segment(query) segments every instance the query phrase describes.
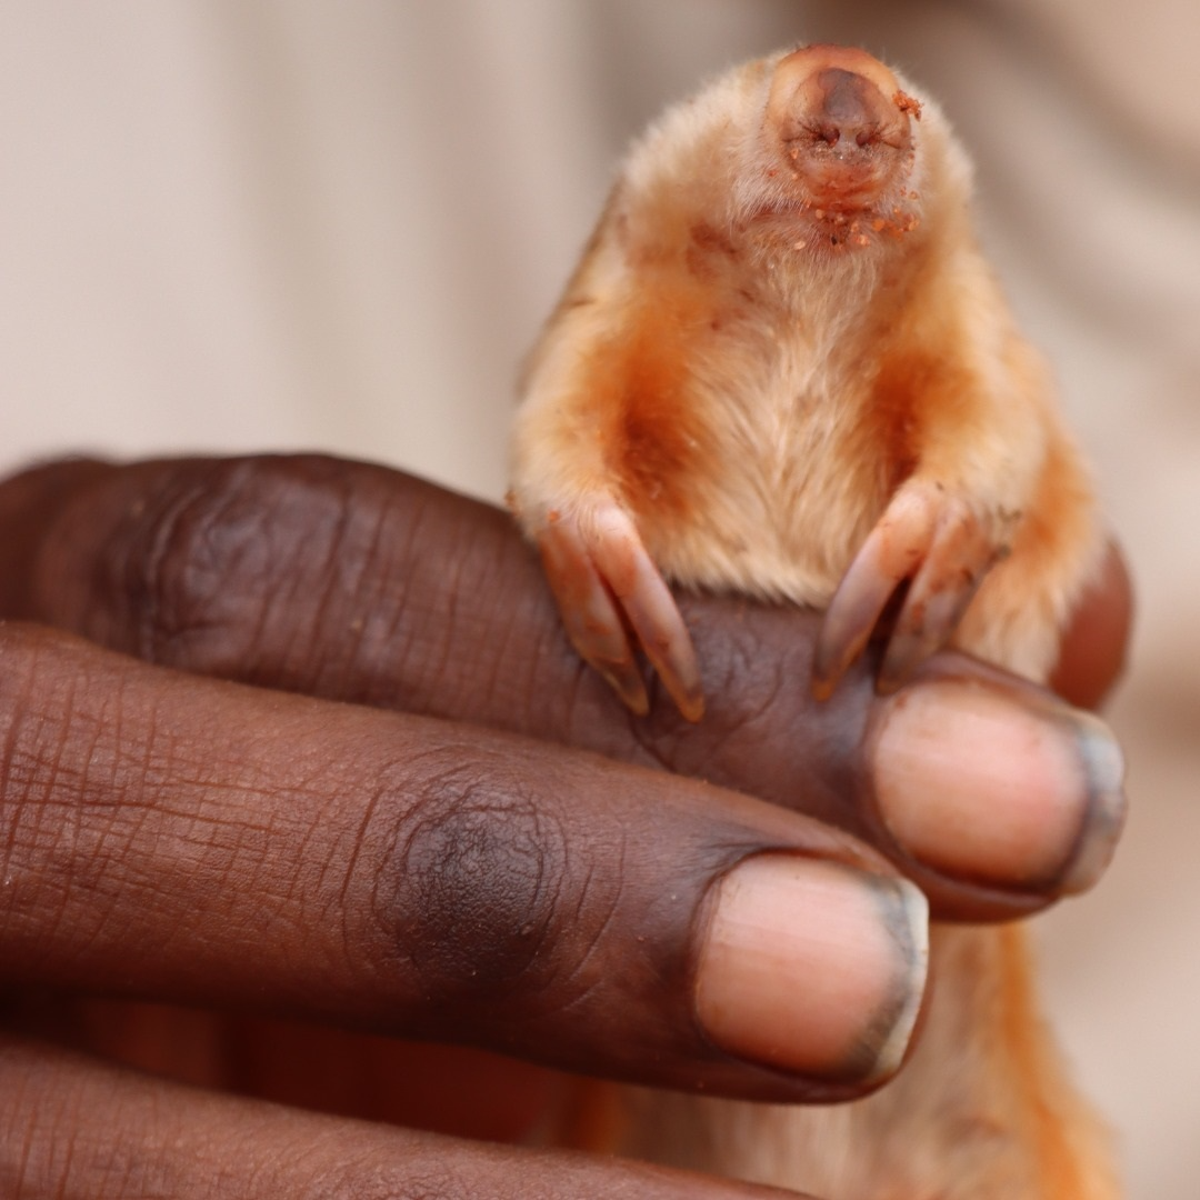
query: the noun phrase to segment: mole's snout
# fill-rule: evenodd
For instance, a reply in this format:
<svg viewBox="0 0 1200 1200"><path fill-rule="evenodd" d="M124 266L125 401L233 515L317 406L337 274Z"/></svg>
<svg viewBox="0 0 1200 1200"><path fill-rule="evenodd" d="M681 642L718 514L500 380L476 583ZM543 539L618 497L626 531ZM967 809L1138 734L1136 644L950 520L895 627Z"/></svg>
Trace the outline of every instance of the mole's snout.
<svg viewBox="0 0 1200 1200"><path fill-rule="evenodd" d="M827 68L808 78L802 88L804 95L795 97L801 101L796 118L805 121L814 133L829 146L839 146L845 140L844 152L850 149L850 142L856 148L862 148L879 139L891 120L890 106L877 87L863 76L838 68Z"/></svg>
<svg viewBox="0 0 1200 1200"><path fill-rule="evenodd" d="M905 167L913 144L910 116L919 117L919 105L901 91L891 70L862 50L818 44L800 49L781 60L774 73L767 110L768 125L773 127L792 169L813 204L825 208L844 211L868 207Z"/></svg>

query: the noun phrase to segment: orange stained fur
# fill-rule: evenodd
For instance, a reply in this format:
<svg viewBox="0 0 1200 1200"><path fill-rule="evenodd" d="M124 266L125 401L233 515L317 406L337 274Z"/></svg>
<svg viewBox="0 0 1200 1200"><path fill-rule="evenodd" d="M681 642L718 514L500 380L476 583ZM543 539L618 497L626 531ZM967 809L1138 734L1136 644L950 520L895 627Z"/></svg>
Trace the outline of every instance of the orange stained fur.
<svg viewBox="0 0 1200 1200"><path fill-rule="evenodd" d="M690 362L699 339L707 332L714 317L706 292L683 272L675 271L649 281L645 293L630 299L631 314L618 323L618 332L595 350L587 371L590 392L582 401L585 410L594 414L601 452L618 492L633 512L656 521L684 523L695 519L697 483L719 467L689 396Z"/></svg>
<svg viewBox="0 0 1200 1200"><path fill-rule="evenodd" d="M926 351L890 355L880 365L872 386L870 404L864 409L857 437L862 440L864 454L873 453L878 462L881 486L889 494L913 473L919 462L920 431L928 408L941 409L956 402L964 393L964 381L952 363L949 368Z"/></svg>
<svg viewBox="0 0 1200 1200"><path fill-rule="evenodd" d="M1027 1084L1024 1098L1039 1166L1039 1179L1044 1195L1069 1200L1090 1195L1095 1185L1088 1174L1103 1171L1101 1156L1075 1144L1079 1136L1063 1118L1062 1106L1069 1097L1047 1093L1035 1084L1042 1074L1042 1064L1046 1056L1055 1052L1047 1044L1048 1035L1036 1007L1035 986L1029 950L1018 929L1003 929L997 935L1004 964L999 976L1002 986L997 1004L1003 1023L999 1041L1003 1053L1011 1058L1015 1077ZM1099 1125L1087 1122L1082 1135L1097 1142L1103 1135ZM1110 1178L1103 1186L1114 1187Z"/></svg>
<svg viewBox="0 0 1200 1200"><path fill-rule="evenodd" d="M1097 562L1101 540L1086 472L1057 415L1049 374L1019 334L969 225L970 168L935 102L862 51L808 46L739 67L664 115L633 149L576 273L529 362L515 441L512 507L535 539L554 521L570 521L584 545L614 505L630 518L658 570L671 582L824 607L899 486L916 481L968 508L998 558L956 631L955 644L1038 679L1054 664L1059 631ZM1108 1200L1117 1195L1103 1139L1085 1102L1073 1092L1037 1015L1024 939L1018 930L939 929L932 945L934 991L924 1035L905 1070L878 1094L834 1109L782 1109L609 1087L591 1089L564 1138L802 1189L833 1200Z"/></svg>

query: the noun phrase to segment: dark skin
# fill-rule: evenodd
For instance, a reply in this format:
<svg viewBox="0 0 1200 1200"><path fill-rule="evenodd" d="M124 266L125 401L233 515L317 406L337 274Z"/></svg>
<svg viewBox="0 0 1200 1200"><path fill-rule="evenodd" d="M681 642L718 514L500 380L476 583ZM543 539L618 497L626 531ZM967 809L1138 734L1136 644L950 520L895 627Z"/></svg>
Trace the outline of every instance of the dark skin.
<svg viewBox="0 0 1200 1200"><path fill-rule="evenodd" d="M709 712L696 730L657 697L648 720L633 719L567 646L535 559L501 512L381 468L317 458L153 462L120 468L91 462L53 463L0 484L0 771L0 956L8 1031L0 1036L0 1130L1 1191L27 1196L345 1195L751 1197L766 1190L585 1157L447 1140L412 1128L500 1140L521 1136L560 1094L559 1070L797 1103L858 1095L856 1085L798 1078L725 1055L696 1026L691 989L695 940L714 881L748 855L780 849L916 879L940 918L993 920L1033 913L1056 899L1054 882L1006 887L945 877L904 856L875 817L864 750L878 709L868 660L855 667L828 704L814 702L806 685L818 617L729 599L689 598L685 612L704 665ZM1095 706L1119 673L1129 628L1130 584L1115 550L1069 631L1054 687L1077 705ZM1045 693L957 654L940 654L921 676L982 679L1020 705L1044 705ZM323 1111L321 1115L264 1104L261 1097Z"/></svg>

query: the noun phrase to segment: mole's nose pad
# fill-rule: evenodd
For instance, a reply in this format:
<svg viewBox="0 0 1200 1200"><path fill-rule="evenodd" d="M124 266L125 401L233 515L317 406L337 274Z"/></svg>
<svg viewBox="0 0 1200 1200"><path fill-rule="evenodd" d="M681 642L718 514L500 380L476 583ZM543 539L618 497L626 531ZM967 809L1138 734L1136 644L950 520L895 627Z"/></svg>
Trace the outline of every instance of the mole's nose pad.
<svg viewBox="0 0 1200 1200"><path fill-rule="evenodd" d="M845 47L813 45L786 56L776 68L768 104L768 117L785 143L838 147L843 155L881 142L895 149L907 149L911 140L907 113L898 106L899 86L889 69L864 51Z"/></svg>
<svg viewBox="0 0 1200 1200"><path fill-rule="evenodd" d="M804 48L782 58L776 66L767 105L765 130L788 165L795 192L808 208L845 214L866 209L880 202L891 186L909 170L913 139L910 115L919 116L919 106L903 94L889 69L864 51L842 47L819 45Z"/></svg>
<svg viewBox="0 0 1200 1200"><path fill-rule="evenodd" d="M831 146L841 145L863 147L878 139L880 133L893 119L890 105L875 85L862 76L839 68L831 68L812 75L793 98L801 110L793 115L801 122L810 123L814 133Z"/></svg>

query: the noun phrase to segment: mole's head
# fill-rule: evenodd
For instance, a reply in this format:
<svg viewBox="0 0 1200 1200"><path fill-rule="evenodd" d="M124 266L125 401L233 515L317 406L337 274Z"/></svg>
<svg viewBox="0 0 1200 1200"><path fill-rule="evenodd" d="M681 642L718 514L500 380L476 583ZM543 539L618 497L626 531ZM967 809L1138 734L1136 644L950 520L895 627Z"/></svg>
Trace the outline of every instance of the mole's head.
<svg viewBox="0 0 1200 1200"><path fill-rule="evenodd" d="M881 236L906 234L918 223L909 186L916 154L914 123L921 118L921 103L904 93L891 70L863 50L829 45L810 45L786 55L775 65L755 155L764 202L750 207L753 217L790 217L828 246L868 246Z"/></svg>

